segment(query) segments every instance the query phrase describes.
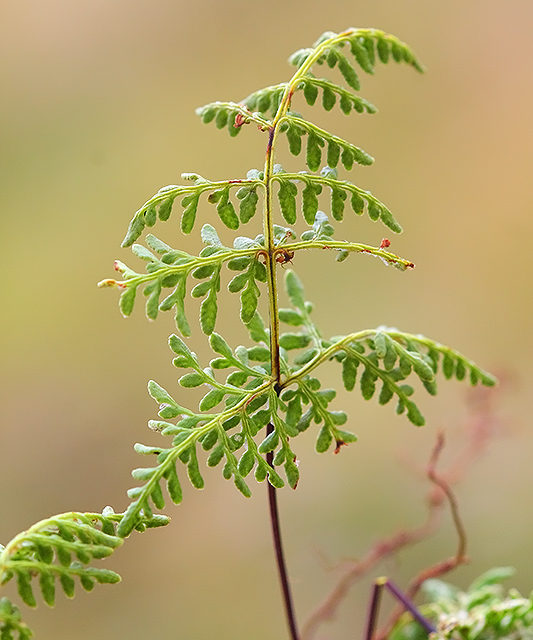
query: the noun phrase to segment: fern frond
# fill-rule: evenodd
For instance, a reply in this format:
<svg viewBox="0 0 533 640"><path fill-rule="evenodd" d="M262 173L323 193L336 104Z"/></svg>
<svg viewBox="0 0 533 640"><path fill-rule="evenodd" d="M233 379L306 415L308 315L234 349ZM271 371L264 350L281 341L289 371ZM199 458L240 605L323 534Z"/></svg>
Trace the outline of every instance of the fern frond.
<svg viewBox="0 0 533 640"><path fill-rule="evenodd" d="M22 620L21 614L18 608L6 598L2 597L0 600L0 638L3 640L29 640L33 637L33 633Z"/></svg>
<svg viewBox="0 0 533 640"><path fill-rule="evenodd" d="M250 425L257 419L255 414L268 400L268 391L274 386L267 363L270 353L268 349L256 346L250 348L238 347L233 351L221 336L215 333L210 336L210 344L217 357L211 360L209 368L202 368L196 356L178 336L170 336L169 344L176 357L173 362L176 367L189 370L179 380L180 385L186 388L203 386L206 392L199 404L199 411L193 411L178 404L169 393L152 380L149 384L149 392L159 405L159 416L164 420L151 420L149 427L165 436L173 436L172 446L167 448L153 447L137 444L135 448L138 453L157 456L157 464L152 467L133 470L132 476L145 484L129 491L129 496L133 500L119 528L119 535L128 535L130 528L141 514L152 515L152 503L159 509L163 508L164 502L161 484L165 480L171 500L176 503L181 502L182 493L176 467L178 460L187 465L189 478L195 487L202 488L204 482L198 467L197 446L198 441L204 450L212 450L206 464L216 466L224 457L226 461L223 472L225 478L233 477L237 488L246 495L251 494L240 472L234 452L244 445L251 432ZM231 369L224 382L217 380L215 371ZM226 407L218 413L206 413L224 401ZM241 426L241 431L229 437L225 431ZM176 425L167 421L178 417ZM266 475L273 473L266 468Z"/></svg>
<svg viewBox="0 0 533 640"><path fill-rule="evenodd" d="M372 103L337 84L326 79L316 78L313 76L305 76L296 88L296 91L302 90L305 99L308 105L313 106L316 102L319 93L319 89L322 90L322 106L326 111L330 111L335 106L338 97L340 110L347 116L354 110L358 113L367 113L371 114L376 113L377 109Z"/></svg>
<svg viewBox="0 0 533 640"><path fill-rule="evenodd" d="M374 158L362 149L343 139L294 114L287 114L280 119L280 130L286 133L291 153L296 156L300 154L302 146L301 138L307 134L306 164L311 171L316 171L320 168L322 160L322 150L327 142L328 147L327 154L328 163L331 167L336 168L340 156L341 161L346 170L350 170L355 163L366 166L374 163Z"/></svg>
<svg viewBox="0 0 533 640"><path fill-rule="evenodd" d="M245 438L242 432L229 437L226 433L226 429L234 428L242 422L244 414L261 406L267 399L265 394L272 385L271 381L263 382L259 386L249 385L254 388L245 388L240 395L235 395L234 400L227 403L228 408L218 414L196 413L189 410L184 411L170 396L166 391L151 380L149 390L156 401L161 404L161 416L182 415L181 419L175 424L161 421L151 421L150 426L165 436L173 436L172 446L167 448L151 447L140 444L135 444L135 450L142 455L156 456L156 466L137 469L132 472L134 478L143 482L142 486L129 490L128 495L132 500L118 529L118 536L128 536L138 518L142 515L149 517L152 513L152 505L161 510L165 504L161 483L165 482L171 500L177 505L182 499L182 492L176 467L179 458L186 465L190 481L197 488L202 488L204 482L198 467L197 450L197 443L200 442L205 450L213 449L206 463L210 466L216 466L225 456L226 462L222 473L227 480L233 476L237 488L246 496L250 496L250 492L238 468L234 452L244 444Z"/></svg>
<svg viewBox="0 0 533 640"><path fill-rule="evenodd" d="M309 75L302 78L298 85L294 88L294 93L302 91L306 102L311 106L315 104L320 89L322 93L322 105L328 111L332 109L338 98L341 110L348 116L353 109L359 113L374 113L378 110L372 103L339 85L328 80ZM263 114L271 113L273 118L276 114L288 84L287 82L267 87L254 92L241 102L249 109L258 111Z"/></svg>
<svg viewBox="0 0 533 640"><path fill-rule="evenodd" d="M333 359L341 365L345 389L354 390L357 380L364 400L378 395L382 405L396 398L398 413L406 413L410 422L421 426L425 421L413 397L412 379L434 394L439 366L446 377L464 378L468 372L472 383L493 384L492 378L460 353L427 338L382 327L327 339L312 320L312 305L293 271L286 272L285 284L292 308L278 309L276 267L292 260L296 252L306 249L332 249L340 262L352 252L369 254L403 271L413 267L413 263L388 251L390 243L385 237L379 247L334 239L333 220L342 221L347 201L357 216L365 213L398 234L402 229L388 208L371 193L337 176L336 166L370 165L374 159L359 147L313 124L292 110L292 100L299 91L310 106L322 95L322 105L328 112L338 103L343 112L374 113L377 108L354 92L359 91L359 70L372 74L377 60L404 62L420 71L421 67L410 49L396 38L376 29L350 29L339 34L325 33L312 48L297 52L290 60L298 68L290 80L253 92L240 102L214 102L196 110L202 119L235 135L248 123L267 133L265 171L250 170L245 180L212 182L191 173L192 187L170 187L158 193L137 212L124 243L130 246L158 217L168 219L174 198L183 196L182 231L192 231L201 194L205 192L224 225L233 230L253 219L262 196L263 232L254 238L238 236L232 248L223 246L213 225L202 226L204 247L198 256L175 250L149 234L145 240L152 251L134 243L132 251L146 263L146 274L138 273L118 262L124 280L103 282L124 288L120 305L125 316L132 310L136 291L140 286L147 297L147 317L175 307L177 324L184 337L190 333L184 309L189 275L199 281L190 293L201 299L200 324L215 355L206 368L180 337L170 336L175 366L184 370L179 379L180 387L204 390L197 410L184 407L154 381L149 382L149 393L159 404L159 420L150 420L149 428L172 440L164 446L135 445L136 452L156 459L131 473L139 483L128 492L131 502L117 530L119 536L127 535L140 517L152 517L152 510L165 506L164 488L174 503L182 501L179 467L183 464L194 488L205 486L201 471L202 450L207 452L207 466L221 466L223 477L232 480L245 497L252 493L246 479L253 471L255 479L281 488L285 482L277 471L283 465L288 485L295 488L300 478L293 440L313 424L317 426L316 448L320 452L355 441L357 436L343 429L348 416L333 406L337 391L324 387L316 374L320 364ZM255 345L232 347L214 330L224 265L235 272L228 285L228 291L241 294L241 319ZM291 154L301 155L305 136L307 172L288 173L274 160L280 133L286 134ZM281 214L288 226L297 222L297 200L301 184L301 213L308 227L298 240L292 228L274 223L275 183ZM339 70L347 86L314 75L314 67L323 64ZM267 326L257 311L261 289L268 290L269 321ZM331 191L331 214L319 211L319 196L325 188ZM160 297L164 288L172 290L161 302ZM280 332L280 323L290 328Z"/></svg>
<svg viewBox="0 0 533 640"><path fill-rule="evenodd" d="M377 382L381 380L382 386L378 403L386 405L395 395L398 399L397 413L407 412L407 416L414 425L422 426L425 422L417 406L410 397L415 391L411 385L402 383L413 373L432 396L436 394L436 375L440 358L442 355L442 371L447 380L454 375L459 380L463 380L468 374L473 385L480 383L491 387L495 382L494 378L458 352L426 337L401 332L394 329L379 328L372 330L366 330L324 342L322 348L309 351L298 362L309 360L300 368L295 370L282 384L283 388L299 382L315 369L323 362L334 359L342 363L343 382L346 390L354 389L358 369L361 364L362 373L359 377L361 392L364 399L370 399L375 395Z"/></svg>
<svg viewBox="0 0 533 640"><path fill-rule="evenodd" d="M123 247L131 246L141 235L145 227L152 227L156 222L158 216L161 221L167 221L170 216L174 202L178 198L183 197L181 203L183 210L181 221L181 228L184 233L190 233L194 226L200 198L202 194L209 193L208 202L216 205L218 215L222 222L230 229L237 229L240 223L230 196L231 191L235 189L244 189L240 194L246 194L246 200L243 204L244 197L237 192L237 198L241 198L240 213L242 222L247 222L255 212L255 207L250 211L253 199L249 195L256 192L259 186L263 185L263 175L260 171L253 169L249 171L246 179L235 179L219 181L210 181L195 173L182 173L182 178L195 183L191 185L170 185L162 188L137 211L131 221L126 235L122 243Z"/></svg>
<svg viewBox="0 0 533 640"><path fill-rule="evenodd" d="M414 268L414 263L395 254L386 250L383 246L390 246L390 242L385 239L386 242L379 247L344 241L337 241L332 239L333 230L326 215L322 212L318 211L315 217L315 221L311 229L302 233L301 237L303 241L291 242L283 245L282 251L289 252L289 255L300 250L309 249L327 249L336 251L336 261L344 261L350 252L360 253L373 256L381 259L384 264L393 266L401 271Z"/></svg>
<svg viewBox="0 0 533 640"><path fill-rule="evenodd" d="M255 468L255 479L260 482L266 479L275 486L280 488L285 484L274 467L262 456L282 444L274 460L274 465L283 464L290 487L297 484L297 472L294 454L290 448L288 439L298 433L281 419L279 411L284 409L283 403L277 396L272 379L265 380L257 377L257 370L251 370L244 360L258 358L261 362L266 358L265 349L255 347L246 350L247 356L238 348L233 355L225 343L221 345L221 337L217 336L215 344L225 356L215 361L220 369L233 364L241 375L239 379L232 373L234 383L244 384L247 378L253 377L242 389L241 395L226 404L227 408L218 414L196 413L179 406L167 392L151 380L149 387L150 394L160 405L160 416L166 420L150 421L150 427L165 436L173 436L172 446L168 448L153 447L137 444L134 449L140 454L157 456L156 466L136 469L132 473L133 477L144 482L142 486L129 490L128 494L132 501L118 530L118 535L129 535L130 523L143 514L149 516L152 512L152 505L161 510L165 504L161 484L165 480L170 499L176 504L182 501L182 493L176 466L179 460L185 464L192 484L197 488L203 488L204 484L198 464L198 442L208 454L207 466L216 466L225 459L222 474L227 479L233 478L235 485L246 498L252 494L244 478ZM271 421L275 427L275 435L265 439L258 445L255 441L256 434ZM177 417L181 419L175 424L166 421ZM235 453L247 445L240 458ZM236 356L241 362L235 362ZM192 382L200 382L199 378Z"/></svg>
<svg viewBox="0 0 533 640"><path fill-rule="evenodd" d="M31 579L38 577L40 590L44 601L51 607L55 602L57 579L67 597L73 597L77 578L85 590L92 590L95 584L115 583L120 581L120 576L111 570L90 566L94 560L105 558L124 542L116 533L117 524L121 522L123 514L115 514L109 506L101 513L85 513L71 512L50 517L35 524L25 531L16 536L0 551L0 584L4 584L16 578L20 597L29 607L37 606ZM161 516L152 517L138 516L132 524L132 528L143 530L148 527L161 526L168 523L168 518Z"/></svg>
<svg viewBox="0 0 533 640"><path fill-rule="evenodd" d="M138 243L132 246L133 253L145 262L147 273L138 273L119 261L115 261L115 269L123 275L124 280L106 279L97 284L101 287L116 287L122 290L119 303L122 314L126 317L132 314L138 290L142 290L146 298L146 314L149 319L156 319L159 312L175 309L177 325L183 335L190 336L190 329L185 312L185 300L189 276L202 281L191 290L192 297L203 298L200 320L204 333L211 334L214 328L217 314L217 297L220 290L222 265L227 264L228 269L239 272L231 281L228 287L231 292L241 292L241 317L245 323L251 318L256 309L260 290L257 283L266 281L266 269L259 259L265 252L262 235L254 240L246 237L236 237L233 249L223 246L214 227L207 224L202 227L202 239L206 245L197 257L180 250L175 250L151 234L145 239L152 252ZM160 300L164 289L172 290Z"/></svg>
<svg viewBox="0 0 533 640"><path fill-rule="evenodd" d="M295 384L299 387L298 392L289 396L292 401L298 393L301 401L311 401L310 396L314 384L318 390L320 383L314 380L309 388L309 375L323 362L334 359L342 364L342 376L346 390L354 390L358 368L362 371L359 377L360 388L363 399L370 399L375 395L378 381L382 384L379 400L379 404L387 404L395 395L398 401L397 413L406 413L410 421L417 426L424 425L424 419L417 405L411 398L415 388L403 382L412 374L418 379L430 394L436 395L436 377L441 362L442 372L447 380L453 376L462 381L468 373L471 384L494 385L495 379L457 351L425 337L382 327L374 330L365 330L346 336L324 340L309 316L312 305L305 300L303 287L293 271L286 273L286 287L294 309L290 310L280 310L280 320L292 326L300 327L299 334L281 334L280 343L286 335L285 342L290 348L303 350L294 358L292 365L287 359L286 377L281 384L281 389L287 389ZM326 422L326 429L330 434L329 443L334 437L333 420L326 421L325 411L312 402L314 409L314 417ZM313 415L311 411L299 426L300 430L307 428ZM325 434L321 444L329 440Z"/></svg>
<svg viewBox="0 0 533 640"><path fill-rule="evenodd" d="M331 208L332 216L338 221L342 221L344 213L345 202L350 196L350 204L354 214L361 215L366 212L373 221L379 220L395 233L401 233L402 229L388 208L370 192L363 189L346 180L339 180L335 169L325 166L319 175L305 172L299 173L290 173L278 170L273 176L273 180L279 183L278 196L282 213L289 224L295 221L287 218L286 212L292 219L292 213L296 208L295 200L298 192L295 183L300 182L305 185L302 195L302 212L307 222L312 225L318 206L318 199L306 196L306 192L319 194L324 186L331 190Z"/></svg>
<svg viewBox="0 0 533 640"><path fill-rule="evenodd" d="M310 71L314 64L323 64L325 61L330 68L337 66L350 85L358 91L359 83L355 70L344 54L343 47L348 45L356 63L366 73L373 74L376 58L385 64L390 60L407 63L418 71L422 72L423 68L410 48L403 42L394 36L377 29L368 28L351 28L341 33L325 32L317 40L312 48L300 49L290 56L289 62L300 69L304 67L306 72Z"/></svg>
<svg viewBox="0 0 533 640"><path fill-rule="evenodd" d="M201 118L204 123L214 122L217 128L221 129L227 127L229 133L232 137L236 136L244 124L254 123L263 131L267 131L272 125L271 121L265 119L257 112L251 112L249 108L238 103L217 101L198 108L196 112Z"/></svg>

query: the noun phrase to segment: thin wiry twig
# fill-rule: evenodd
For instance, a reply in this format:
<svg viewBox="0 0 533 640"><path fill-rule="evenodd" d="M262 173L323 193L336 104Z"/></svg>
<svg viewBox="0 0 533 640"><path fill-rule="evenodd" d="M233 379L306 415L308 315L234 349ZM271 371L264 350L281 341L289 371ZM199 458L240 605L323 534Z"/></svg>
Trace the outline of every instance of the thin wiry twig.
<svg viewBox="0 0 533 640"><path fill-rule="evenodd" d="M393 555L403 548L414 544L430 536L438 529L445 501L452 496L450 503L455 524L460 536L458 552L453 558L438 564L421 573L412 583L408 592L417 592L424 580L441 575L458 565L457 558L464 556L465 541L464 530L458 517L457 504L449 486L458 482L470 467L473 460L484 451L493 432L495 420L492 402L493 393L489 390L473 389L470 395L470 402L473 407L467 424L467 428L470 436L463 450L459 452L445 473L435 474L435 467L442 448L440 438L433 450L426 474L434 486L429 492L427 517L423 524L412 529L400 531L375 543L360 560L350 563L332 590L310 615L302 628L301 640L312 640L320 625L333 618L351 587L384 559ZM448 491L444 490L445 485Z"/></svg>
<svg viewBox="0 0 533 640"><path fill-rule="evenodd" d="M444 445L444 435L442 431L437 435L437 441L432 453L426 472L429 479L442 491L448 502L458 537L458 543L457 550L454 556L438 563L420 572L411 582L406 592L408 599L413 600L422 585L427 579L440 577L454 569L458 566L467 562L466 551L467 541L465 528L459 513L457 500L447 481L436 473L436 465ZM384 628L376 634L374 640L386 640L404 611L404 607L397 607L391 615Z"/></svg>

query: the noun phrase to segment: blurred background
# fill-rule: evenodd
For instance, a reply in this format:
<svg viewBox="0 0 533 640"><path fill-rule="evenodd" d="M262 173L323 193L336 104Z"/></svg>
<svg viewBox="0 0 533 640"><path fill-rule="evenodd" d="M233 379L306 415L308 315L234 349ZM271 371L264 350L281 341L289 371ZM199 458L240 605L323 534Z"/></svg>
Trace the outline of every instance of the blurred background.
<svg viewBox="0 0 533 640"><path fill-rule="evenodd" d="M362 94L380 107L378 115L345 117L338 111L313 110L314 121L366 148L377 160L372 168L354 168L350 178L385 201L403 225L405 235L392 238L381 226L348 214L337 236L376 245L388 234L392 250L416 262L416 270L404 274L356 254L339 266L329 255L311 253L295 261L325 336L385 324L432 336L459 349L504 380L492 401L491 439L480 460L471 461L456 491L469 537L470 563L452 577L461 586L492 565L516 565L515 585L527 593L533 586L531 483L533 435L528 395L532 382L530 239L533 229L531 185L533 91L531 77L533 4L527 0L471 0L286 2L146 0L4 1L1 8L0 206L2 282L0 444L0 541L5 542L19 531L53 512L126 507L131 468L142 464L131 444L159 442L145 424L157 411L145 388L149 377L176 390L167 335L175 330L170 313L148 324L139 305L128 321L119 316L116 291L96 289L96 281L112 276L115 257L139 268L139 261L118 247L133 212L161 186L178 181L181 171L194 171L213 179L242 176L250 167L262 167L265 140L251 126L235 140L196 118L193 108L216 99L241 99L255 89L290 78L289 53L312 43L323 31L370 25L392 32L411 45L428 68L425 77L397 65L380 66L375 77L363 77ZM286 637L272 552L264 485L256 486L252 500L244 500L217 470L207 474L204 493L187 488L182 506L168 506L171 526L130 540L108 565L123 574L123 584L79 595L73 603L60 599L55 614L43 606L24 616L40 638L166 638L236 640ZM421 400L428 426L418 430L388 407L341 392L335 404L349 412L349 427L360 439L337 456L315 454L313 428L295 443L303 475L297 492L280 493L284 536L299 618L303 621L341 575L343 561L362 556L375 540L421 523L426 515L424 468L439 428L447 433L443 467L466 446L472 407L465 384L441 381L439 398ZM321 628L316 638L339 640L359 636L372 578L385 572L403 585L419 570L454 553L456 538L447 513L438 534L381 566L349 594L332 623ZM234 295L220 307L218 330L237 345L245 338L237 320L238 302ZM173 245L198 251L200 225L185 239L174 217L155 232ZM194 350L208 358L205 340L192 321ZM282 151L278 159L297 171L304 163ZM341 386L337 370L323 369L325 384ZM199 223L211 220L212 209L203 207ZM261 223L256 217L245 232L253 236Z"/></svg>

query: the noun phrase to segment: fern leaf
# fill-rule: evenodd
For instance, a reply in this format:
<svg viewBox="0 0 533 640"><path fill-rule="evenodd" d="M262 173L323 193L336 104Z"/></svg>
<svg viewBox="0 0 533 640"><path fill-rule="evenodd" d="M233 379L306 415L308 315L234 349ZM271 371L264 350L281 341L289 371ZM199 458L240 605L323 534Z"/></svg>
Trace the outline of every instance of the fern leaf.
<svg viewBox="0 0 533 640"><path fill-rule="evenodd" d="M230 136L236 136L239 132L242 125L253 122L263 129L267 130L271 123L256 112L252 113L247 107L235 102L212 102L196 109L196 114L202 118L202 122L208 123L213 121L218 129L222 129L227 126Z"/></svg>
<svg viewBox="0 0 533 640"><path fill-rule="evenodd" d="M196 174L185 174L193 185L166 187L137 211L124 242L146 266L146 273L138 273L120 262L115 263L124 280L102 282L123 289L120 304L124 315L131 314L138 289L146 296L146 315L153 320L159 312L175 308L177 325L184 336L190 334L184 304L189 276L197 280L190 295L201 300L200 323L215 355L206 368L180 337L170 336L174 367L182 369L179 386L201 390L198 409L192 410L176 402L167 391L151 380L148 391L159 405L159 419L149 421L150 428L168 439L164 446L135 445L135 450L153 461L131 472L138 485L128 491L131 502L119 525L117 536L126 536L141 518L153 518L152 511L165 507L165 489L174 503L182 501L181 464L194 488L204 487L198 448L207 452L207 466L218 467L245 497L251 494L248 478L269 482L276 488L286 484L278 471L283 467L288 485L295 489L300 475L292 444L298 434L316 425L316 448L320 453L356 441L356 436L343 428L348 417L333 406L336 390L324 387L314 371L324 362L334 360L342 366L342 381L347 390L359 389L364 400L375 398L383 405L395 400L397 413L404 413L415 426L425 421L414 399L418 385L434 395L439 366L445 377L469 378L471 383L493 384L493 379L461 354L429 339L382 327L326 340L312 318L312 305L305 297L303 286L294 271L286 271L285 285L292 308L277 310L276 264L290 262L298 250L331 249L339 262L353 252L371 255L403 271L415 264L388 251L390 242L386 237L378 247L335 239L334 221L342 221L347 207L399 233L402 229L388 208L371 193L337 176L339 162L349 171L355 163L368 166L374 159L359 147L311 123L290 109L294 95L300 92L310 106L319 100L327 112L338 105L344 113L374 113L377 109L357 93L361 73L373 74L377 62L398 61L422 70L411 50L395 37L375 29L349 29L341 34L327 32L310 48L299 51L290 58L298 69L289 81L255 91L240 102L214 102L198 109L199 117L234 136L249 123L268 135L265 171L249 170L245 180L209 181ZM263 195L264 232L254 238L238 235L231 248L224 246L214 226L205 223L200 234L205 246L197 257L175 249L148 233L145 247L134 243L144 229L170 217L174 200L179 197L183 209L181 228L187 234L193 229L203 193L224 226L234 231L254 218ZM224 265L233 272L228 284L229 292L240 294L242 321L255 345L232 347L214 330ZM273 161L279 133L285 133L292 155L304 154L309 172L288 173ZM298 204L307 227L298 240L292 228L273 223L273 185L277 183L280 211L287 225L296 224ZM262 285L268 284L270 320L268 330L257 309ZM343 79L340 83L315 76L315 64L338 70ZM51 577L44 571L40 582L46 598L53 600ZM324 190L330 197L330 214L319 210L320 196ZM19 581L19 589L32 601L31 587L24 576ZM95 576L86 574L81 581L88 589ZM42 547L39 561L46 562L51 553ZM64 589L71 589L70 576L66 576ZM280 333L278 320L290 328Z"/></svg>
<svg viewBox="0 0 533 640"><path fill-rule="evenodd" d="M160 255L155 255L139 244L132 245L133 253L142 259L146 264L146 273L139 273L121 263L115 263L115 268L123 275L123 280L104 280L98 284L102 287L117 287L122 291L119 302L122 314L126 317L132 314L138 289L141 289L146 297L146 314L149 319L156 319L158 312L175 309L177 326L184 336L190 335L190 330L185 313L185 298L189 276L203 281L193 288L191 292L192 297L203 298L201 322L204 332L208 334L212 332L216 323L217 299L221 284L221 268L226 262L230 269L246 269L244 279L246 288L242 295L244 299L243 310L243 318L250 318L253 314L260 292L255 282L265 282L266 274L264 267L256 258L256 254L264 248L257 242L250 239L236 239L234 248L223 247L214 228L210 225L205 225L202 229L202 237L207 246L201 251L199 256L193 256L183 251L174 250L149 233L145 241ZM171 289L170 293L166 292L162 300L160 300L165 289ZM235 283L230 287L230 291L236 290Z"/></svg>
<svg viewBox="0 0 533 640"><path fill-rule="evenodd" d="M0 600L0 637L3 640L29 640L33 637L33 633L22 620L21 614L18 608L6 598L2 597Z"/></svg>
<svg viewBox="0 0 533 640"><path fill-rule="evenodd" d="M254 92L241 101L244 106L251 111L256 111L264 115L270 112L272 116L275 116L279 107L283 95L287 87L287 83L279 83L279 84L267 87Z"/></svg>
<svg viewBox="0 0 533 640"><path fill-rule="evenodd" d="M337 147L341 150L341 161L344 167L348 170L352 168L354 163L367 166L371 164L375 161L370 155L360 148L337 136L336 136L296 115L287 114L279 121L283 123L281 129L285 131L289 139L290 151L295 155L299 155L301 148L291 142L291 135L297 135L300 141L304 132L308 137L307 165L311 171L315 171L320 167L322 154L321 148L326 144ZM336 162L331 166L336 166Z"/></svg>
<svg viewBox="0 0 533 640"><path fill-rule="evenodd" d="M391 58L395 61L407 63L418 71L423 71L423 67L417 60L414 54L406 44L394 36L377 29L360 29L352 28L338 34L327 32L317 40L312 48L301 49L293 54L289 59L290 63L300 68L304 67L306 71L310 71L314 64L327 62L329 67L333 67L338 64L348 83L358 89L357 82L354 76L355 70L342 52L344 45L348 43L355 61L362 70L368 73L373 73L376 57L374 51L374 45L376 46L379 60L383 63L387 63ZM353 73L347 70L347 66L353 70Z"/></svg>
<svg viewBox="0 0 533 640"><path fill-rule="evenodd" d="M165 390L153 381L149 382L149 392L160 405L159 415L166 420L150 422L150 427L164 436L172 436L172 444L169 448L153 447L137 444L134 450L143 455L156 456L156 466L137 469L132 472L133 477L144 484L129 490L128 495L132 500L118 529L118 535L123 537L128 535L138 518L152 513L152 505L161 510L165 502L161 487L165 483L172 502L178 503L183 499L176 466L179 460L187 464L189 478L195 487L200 488L203 484L197 462L196 446L199 442L205 450L212 450L208 460L208 466L216 466L224 457L226 461L223 473L226 478L233 477L237 488L247 496L249 490L240 473L234 452L245 444L245 437L243 431L229 436L226 432L242 423L245 413L254 410L267 400L265 393L273 384L265 368L249 365L249 353L238 349L234 353L218 334L212 334L210 340L213 350L224 357L213 360L211 364L214 369L234 368L244 376L239 380L229 377L223 384L214 377L211 368L202 369L196 357L179 337L173 335L169 341L172 349L177 356L174 360L175 366L194 370L180 378L180 383L184 387L206 385L209 389L200 403L200 411L214 407L225 398L226 408L217 414L193 412L178 405ZM176 424L165 421L176 417L180 418Z"/></svg>
<svg viewBox="0 0 533 640"><path fill-rule="evenodd" d="M359 187L348 181L338 179L335 172L327 166L319 175L308 173L291 173L281 172L274 175L272 179L280 184L280 192L283 186L284 194L288 191L287 185L293 185L291 195L296 200L297 191L294 187L297 182L303 183L307 189L327 187L331 190L332 209L333 217L338 220L342 220L345 200L349 199L353 212L361 216L366 209L367 213L372 220L379 220L395 233L401 233L402 229L388 208L371 193ZM307 200L307 215L302 202L302 207L307 221L311 224L318 209L318 202Z"/></svg>
<svg viewBox="0 0 533 640"><path fill-rule="evenodd" d="M252 122L256 124L263 130L267 130L271 127L271 122L262 117L258 112L252 112L244 105L231 102L223 102L217 101L198 108L196 112L202 119L205 124L214 121L217 128L221 129L227 126L228 132L232 137L237 135L243 125L248 124Z"/></svg>
<svg viewBox="0 0 533 640"><path fill-rule="evenodd" d="M44 601L50 606L54 606L56 595L56 580L68 597L73 597L76 577L85 589L89 590L97 583L115 583L121 580L119 575L110 570L90 566L94 561L108 556L124 542L116 533L117 524L121 522L123 514L115 514L109 506L101 513L81 513L71 512L50 517L37 523L11 540L0 552L0 581L3 585L15 577L20 597L29 606L36 607L36 599L34 593L33 578L37 578L40 591ZM166 517L159 516L155 518L139 517L132 522L132 528L142 530L148 527L165 525L168 521ZM9 613L9 607L5 608L0 607L0 625L2 620L2 611ZM11 611L11 620L17 620L17 612Z"/></svg>
<svg viewBox="0 0 533 640"><path fill-rule="evenodd" d="M397 408L398 413L406 412L410 421L417 426L424 425L424 419L416 404L411 398L414 389L409 385L402 383L411 375L415 375L431 394L436 394L435 375L437 371L438 355L443 355L454 363L456 377L460 380L464 379L466 370L470 373L470 383L491 386L495 383L494 378L458 352L422 336L418 336L381 328L376 330L367 330L328 342L324 341L322 349L316 353L299 369L293 369L294 373L283 383L284 388L294 382L299 384L303 376L307 375L322 362L334 358L343 364L343 380L346 390L354 389L357 368L362 367L360 379L361 392L364 399L370 399L375 395L377 381L381 381L382 387L379 399L380 404L386 404L395 395L398 401ZM399 366L394 368L397 358Z"/></svg>
<svg viewBox="0 0 533 640"><path fill-rule="evenodd" d="M245 187L255 191L262 183L259 172L254 170L248 173L255 176L251 178L220 181L210 181L195 173L182 173L182 178L195 183L191 185L170 185L161 189L138 210L130 223L128 231L122 243L123 247L131 246L141 235L146 226L154 226L158 214L160 221L167 221L170 217L173 206L176 199L182 198L181 203L183 210L181 225L183 233L189 233L193 230L200 198L203 193L209 193L208 202L216 205L221 220L230 228L234 229L239 226L239 222L231 213L232 204L229 198L230 190Z"/></svg>
<svg viewBox="0 0 533 640"><path fill-rule="evenodd" d="M321 403L312 396L321 387L318 379L308 386L309 374L325 361L334 359L342 364L342 378L346 390L354 390L358 370L360 370L359 383L362 397L368 400L375 396L378 382L382 384L378 399L380 404L386 404L395 396L397 400L397 413L406 413L409 420L417 426L422 426L425 421L418 407L411 397L414 391L411 385L403 382L410 376L415 376L432 396L436 393L436 378L441 360L444 377L454 376L459 380L463 380L468 372L471 384L494 385L495 379L458 352L428 338L382 327L374 330L365 330L349 336L324 340L310 317L311 304L306 301L303 286L293 271L286 273L285 283L288 295L294 307L280 315L280 320L289 320L289 324L300 327L300 334L284 334L280 339L280 345L284 339L284 357L287 375L281 386L285 390L295 383L311 404L311 410L300 418L300 429L308 428L311 418L324 422L319 448L327 447L334 439L333 422L316 407ZM287 358L287 350L304 349L290 364Z"/></svg>

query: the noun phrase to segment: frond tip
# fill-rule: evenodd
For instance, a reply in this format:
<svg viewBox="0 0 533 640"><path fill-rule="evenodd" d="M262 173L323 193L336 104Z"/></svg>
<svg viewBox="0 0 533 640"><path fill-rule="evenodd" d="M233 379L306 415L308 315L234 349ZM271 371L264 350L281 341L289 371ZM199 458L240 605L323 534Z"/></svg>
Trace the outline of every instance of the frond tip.
<svg viewBox="0 0 533 640"><path fill-rule="evenodd" d="M344 48L347 44L355 63L366 73L373 74L377 60L385 64L392 60L398 63L405 63L422 73L424 69L409 46L395 36L374 28L350 28L340 33L326 32L320 36L311 48L300 49L290 56L289 62L299 68L305 66L308 72L314 64L321 65L325 63L331 68L337 66L348 84L355 90L359 90L359 81L351 58L344 55Z"/></svg>
<svg viewBox="0 0 533 640"><path fill-rule="evenodd" d="M31 607L36 607L36 600L33 589L33 578L37 578L42 597L46 604L52 607L55 603L57 580L67 597L73 597L76 579L86 591L92 590L95 584L112 584L120 581L120 576L113 571L91 566L93 562L111 555L124 541L117 535L116 529L124 514L116 514L109 506L101 513L85 513L71 512L50 517L35 524L11 540L0 552L0 584L4 584L15 578L17 582L18 592L24 603ZM169 519L162 516L137 518L134 527L140 530L166 525ZM12 620L17 617L12 612ZM22 634L21 638L30 637Z"/></svg>

